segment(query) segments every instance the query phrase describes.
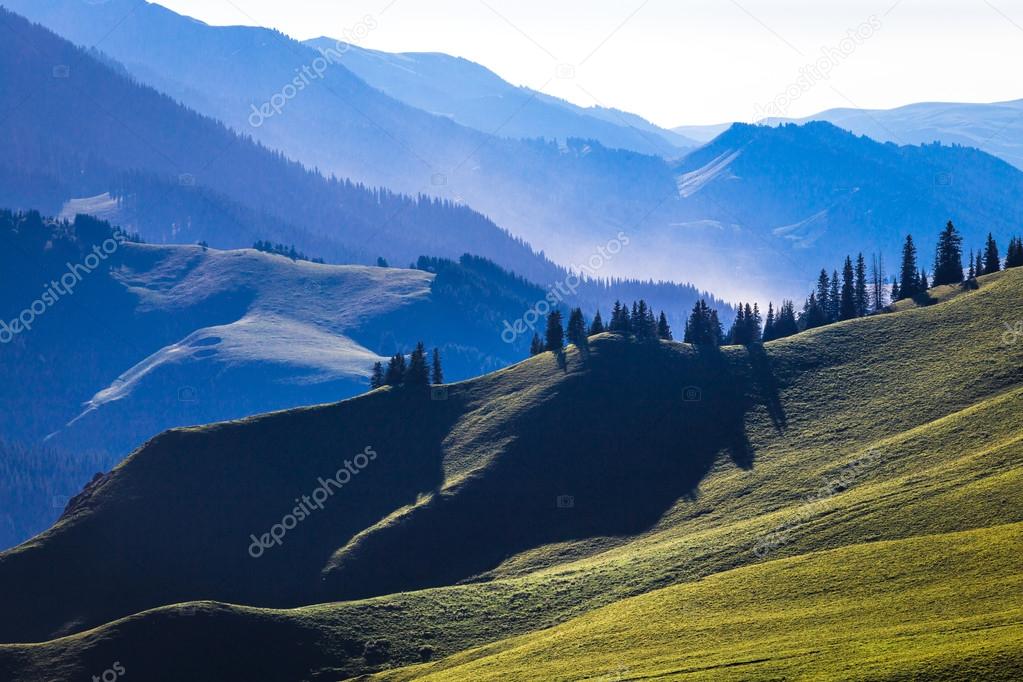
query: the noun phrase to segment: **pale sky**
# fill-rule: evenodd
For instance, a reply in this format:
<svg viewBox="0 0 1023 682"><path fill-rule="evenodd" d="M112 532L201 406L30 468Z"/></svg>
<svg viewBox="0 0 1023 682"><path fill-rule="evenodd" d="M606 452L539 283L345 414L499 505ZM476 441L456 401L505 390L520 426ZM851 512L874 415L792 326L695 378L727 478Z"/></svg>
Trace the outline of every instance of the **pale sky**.
<svg viewBox="0 0 1023 682"><path fill-rule="evenodd" d="M328 35L381 51L440 51L479 62L514 84L528 86L585 106L600 104L635 112L663 126L754 120L773 101L785 116L800 117L833 107L887 108L920 101L998 101L1023 98L1016 72L1023 61L1023 4L1017 0L838 0L430 0L159 0L159 4L213 24L255 24L274 27L298 39ZM831 66L826 80L805 67L823 59ZM847 40L848 32L860 29L859 40ZM796 96L778 100L787 90Z"/></svg>

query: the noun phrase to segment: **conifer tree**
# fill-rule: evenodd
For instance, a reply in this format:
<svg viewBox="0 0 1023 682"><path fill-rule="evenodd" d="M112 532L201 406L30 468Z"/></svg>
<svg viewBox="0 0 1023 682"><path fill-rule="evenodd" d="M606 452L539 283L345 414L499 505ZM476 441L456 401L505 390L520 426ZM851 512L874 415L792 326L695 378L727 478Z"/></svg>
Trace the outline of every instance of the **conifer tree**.
<svg viewBox="0 0 1023 682"><path fill-rule="evenodd" d="M857 317L862 317L868 314L870 306L867 283L867 276L865 259L861 251L858 256L855 268L855 282L854 299Z"/></svg>
<svg viewBox="0 0 1023 682"><path fill-rule="evenodd" d="M440 353L438 348L433 349L432 362L432 383L435 385L439 385L444 383L444 379Z"/></svg>
<svg viewBox="0 0 1023 682"><path fill-rule="evenodd" d="M533 356L538 355L544 352L544 345L540 338L538 334L534 333L531 343L530 350L530 354Z"/></svg>
<svg viewBox="0 0 1023 682"><path fill-rule="evenodd" d="M747 316L750 329L751 343L759 343L763 341L762 318L757 302L753 303L752 315L747 306Z"/></svg>
<svg viewBox="0 0 1023 682"><path fill-rule="evenodd" d="M581 308L576 308L571 311L567 329L567 338L569 343L573 344L581 350L585 350L589 347L586 332L586 326Z"/></svg>
<svg viewBox="0 0 1023 682"><path fill-rule="evenodd" d="M900 291L899 283L897 279L893 277L893 280L891 286L891 294L890 298L893 303L901 299L902 297Z"/></svg>
<svg viewBox="0 0 1023 682"><path fill-rule="evenodd" d="M777 338L775 335L775 315L772 302L769 302L769 306L764 326L763 335L763 341L768 342Z"/></svg>
<svg viewBox="0 0 1023 682"><path fill-rule="evenodd" d="M984 265L983 274L992 274L1001 271L1001 261L999 251L996 242L993 237L993 234L989 233L987 240L984 257Z"/></svg>
<svg viewBox="0 0 1023 682"><path fill-rule="evenodd" d="M950 220L940 235L936 252L932 286L938 286L963 282L964 277L964 270L962 262L962 239L952 222Z"/></svg>
<svg viewBox="0 0 1023 682"><path fill-rule="evenodd" d="M974 256L974 252L971 247L969 262L969 267L967 275L967 280L973 280L977 276L977 272L975 264Z"/></svg>
<svg viewBox="0 0 1023 682"><path fill-rule="evenodd" d="M385 385L385 379L382 364L381 362L376 362L373 367L370 379L370 385L372 389L376 389Z"/></svg>
<svg viewBox="0 0 1023 682"><path fill-rule="evenodd" d="M1023 238L1017 237L1010 239L1005 266L1008 269L1023 266Z"/></svg>
<svg viewBox="0 0 1023 682"><path fill-rule="evenodd" d="M545 351L552 351L560 353L564 347L564 334L561 311L553 310L548 316L545 337Z"/></svg>
<svg viewBox="0 0 1023 682"><path fill-rule="evenodd" d="M622 306L620 301L616 300L612 310L612 314L608 330L609 332L623 333L625 330L625 326L622 322Z"/></svg>
<svg viewBox="0 0 1023 682"><path fill-rule="evenodd" d="M816 298L816 294L812 292L804 305L801 320L804 329L812 329L827 324L827 317L825 311ZM778 329L779 323L776 321L775 330L775 338L782 338Z"/></svg>
<svg viewBox="0 0 1023 682"><path fill-rule="evenodd" d="M737 304L737 312L731 328L728 335L728 343L732 345L742 345L747 343L746 336L747 323L744 304Z"/></svg>
<svg viewBox="0 0 1023 682"><path fill-rule="evenodd" d="M796 334L799 330L794 307L794 303L790 300L783 300L782 305L780 306L775 327L776 338L784 338Z"/></svg>
<svg viewBox="0 0 1023 682"><path fill-rule="evenodd" d="M974 267L974 271L978 276L983 273L984 267L984 263L982 253L978 251L975 258Z"/></svg>
<svg viewBox="0 0 1023 682"><path fill-rule="evenodd" d="M822 269L819 275L816 294L816 301L822 312L827 319L829 313L830 307L829 297L831 288L830 279L825 269Z"/></svg>
<svg viewBox="0 0 1023 682"><path fill-rule="evenodd" d="M410 386L419 387L424 387L429 385L429 372L427 364L426 353L423 342L418 342L416 347L411 354L409 364L405 376L404 383Z"/></svg>
<svg viewBox="0 0 1023 682"><path fill-rule="evenodd" d="M663 340L671 341L673 338L671 330L665 314L662 310L657 323L657 338Z"/></svg>
<svg viewBox="0 0 1023 682"><path fill-rule="evenodd" d="M705 300L701 299L695 303L692 311L687 321L684 339L686 343L697 345L714 346L720 345L723 335L717 311L710 309Z"/></svg>
<svg viewBox="0 0 1023 682"><path fill-rule="evenodd" d="M712 337L712 341L713 345L718 346L722 345L724 341L724 333L722 324L720 322L716 308L710 311L710 333Z"/></svg>
<svg viewBox="0 0 1023 682"><path fill-rule="evenodd" d="M406 371L406 362L403 354L397 353L390 359L387 370L385 374L385 383L390 386L398 386L402 384L404 380Z"/></svg>
<svg viewBox="0 0 1023 682"><path fill-rule="evenodd" d="M843 269L843 282L840 296L839 317L840 320L847 320L857 317L855 282L855 276L851 258L847 256Z"/></svg>
<svg viewBox="0 0 1023 682"><path fill-rule="evenodd" d="M923 293L927 292L930 287L926 270L922 269L920 272L920 276L918 286L919 291Z"/></svg>
<svg viewBox="0 0 1023 682"><path fill-rule="evenodd" d="M596 335L604 332L605 331L602 319L599 310L597 310L589 330L589 335Z"/></svg>
<svg viewBox="0 0 1023 682"><path fill-rule="evenodd" d="M831 277L831 286L828 298L828 322L832 323L840 319L841 309L841 297L838 270L834 270Z"/></svg>
<svg viewBox="0 0 1023 682"><path fill-rule="evenodd" d="M911 235L907 235L903 250L899 281L898 282L898 293L899 299L904 298L914 298L919 292L919 278L917 262L917 251Z"/></svg>

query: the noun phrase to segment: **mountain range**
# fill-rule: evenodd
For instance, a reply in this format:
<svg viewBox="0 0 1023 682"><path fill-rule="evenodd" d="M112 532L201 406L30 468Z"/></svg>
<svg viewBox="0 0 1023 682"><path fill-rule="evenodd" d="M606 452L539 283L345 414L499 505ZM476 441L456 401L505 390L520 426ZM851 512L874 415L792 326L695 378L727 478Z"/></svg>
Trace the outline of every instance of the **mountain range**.
<svg viewBox="0 0 1023 682"><path fill-rule="evenodd" d="M139 0L115 0L97 5L67 0L14 0L7 4L80 44L103 50L132 76L312 167L366 184L442 197L454 204L468 204L558 264L577 267L621 231L631 236L631 246L602 267L601 275L690 282L732 299L802 297L821 267L834 268L849 249L848 234L862 235L852 250L877 251L892 263L899 255L892 247L904 233L913 232L926 253L933 248L932 236L950 219L962 227L971 245L991 231L1004 236L1019 224L1019 173L996 164L990 156L947 146L901 144L902 150L885 154L877 141L809 128L756 134L756 144L740 153L745 175L717 172L703 148L685 152L681 159L612 148L622 131L664 136L623 113L612 132L597 125L607 112L579 108L509 85L479 65L443 55L379 53L321 39L312 44L331 53L329 60L311 46L262 28L209 26ZM504 256L496 238L481 254L538 282L554 281L520 259ZM798 164L799 178L818 188L814 196L785 192L773 169L793 169ZM319 66L302 89L275 99L304 67ZM743 211L746 197L772 194L752 217ZM718 149L751 135L743 125L715 145ZM577 125L577 135L555 141L534 136L560 134ZM928 177L910 165L915 157L927 157ZM310 231L312 221L293 215L293 222ZM801 151L798 160L786 149L790 141ZM261 113L261 106L273 99L279 106ZM974 193L977 186L992 188L983 198ZM508 102L525 102L508 116ZM389 240L373 237L374 249ZM489 125L505 116L501 130Z"/></svg>

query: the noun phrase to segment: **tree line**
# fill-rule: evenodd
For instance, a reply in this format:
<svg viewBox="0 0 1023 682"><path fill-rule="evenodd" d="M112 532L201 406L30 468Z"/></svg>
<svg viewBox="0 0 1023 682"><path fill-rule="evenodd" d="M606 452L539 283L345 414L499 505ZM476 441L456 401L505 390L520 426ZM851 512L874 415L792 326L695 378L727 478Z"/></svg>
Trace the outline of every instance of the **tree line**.
<svg viewBox="0 0 1023 682"><path fill-rule="evenodd" d="M444 384L444 378L440 352L435 348L432 352L431 362L427 361L427 354L423 342L418 342L407 362L404 354L400 352L391 357L386 368L380 362L376 362L373 367L370 379L370 384L373 390L385 386L400 386L423 387Z"/></svg>
<svg viewBox="0 0 1023 682"><path fill-rule="evenodd" d="M983 249L970 252L968 266L963 264L962 237L950 220L939 236L931 274L919 265L918 253L912 235L906 235L899 272L888 281L882 256L872 254L869 265L863 253L845 258L840 271L821 269L816 284L797 314L794 301L784 299L777 309L771 301L764 317L757 303L738 303L736 315L726 334L717 311L702 298L695 303L686 321L683 340L687 343L706 346L747 345L788 337L805 330L886 311L891 303L924 295L931 287L967 283L980 276L1023 265L1023 238L1011 237L1004 260L993 235L989 234ZM534 355L547 351L561 352L567 335L568 342L585 349L588 336L606 331L634 336L638 340L672 340L672 334L663 310L657 318L645 301L640 300L627 307L616 300L609 323L605 327L598 309L588 330L580 307L570 312L567 334L562 328L562 313L556 310L548 316L545 336L534 335L530 351Z"/></svg>

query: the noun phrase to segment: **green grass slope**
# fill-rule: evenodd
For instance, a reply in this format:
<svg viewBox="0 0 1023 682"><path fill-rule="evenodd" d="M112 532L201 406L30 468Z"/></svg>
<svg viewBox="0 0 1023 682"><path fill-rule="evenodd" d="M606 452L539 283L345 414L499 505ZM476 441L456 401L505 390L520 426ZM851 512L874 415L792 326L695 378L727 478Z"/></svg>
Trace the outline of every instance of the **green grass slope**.
<svg viewBox="0 0 1023 682"><path fill-rule="evenodd" d="M473 681L504 680L832 680L1018 680L1023 674L1023 576L1017 551L1023 539L1023 523L987 529L861 545L775 561L714 575L698 582L671 587L617 603L557 627L482 647L433 664L380 675L378 680Z"/></svg>
<svg viewBox="0 0 1023 682"><path fill-rule="evenodd" d="M602 607L669 586L693 590L715 575L760 576L799 603L802 576L787 585L772 568L813 552L820 576L837 575L839 552L894 548L874 561L859 553L865 589L899 568L902 555L934 560L917 540L959 533L1023 522L1023 342L1005 343L1005 324L1014 324L1023 295L1023 270L981 280L981 289L925 307L844 323L769 344L763 353L734 347L707 357L677 343L649 349L609 337L595 338L593 356L584 362L572 351L564 367L548 354L451 389L450 400L428 405L385 391L342 404L164 436L135 455L70 518L30 544L0 558L0 594L21 620L5 616L6 632L49 633L75 613L88 613L71 632L162 604L199 599L313 601L381 595L373 598L257 613L282 637L302 639L301 655L265 665L261 679L336 679L417 662L425 652L439 657L563 624ZM122 656L149 679L218 679L195 649L151 623L176 622L186 612L190 630L207 640L237 642L228 659L267 646L247 624L252 610L224 605L192 603L165 607L43 644L0 647L0 666L32 679L62 679L49 670L87 669L87 662ZM342 501L305 540L289 537L277 568L230 563L238 547L220 548L241 526L262 528L277 486L296 487L337 453L367 439L381 452L407 453L392 469L383 465L354 508ZM124 528L119 554L164 551L143 579L130 566L117 575L141 591L126 598L106 573L123 569L97 563L84 528L106 529L118 516L100 514L116 500L122 513L144 514ZM519 645L502 641L496 647L401 675L442 674L445 667L474 663L504 674L488 655ZM914 669L912 646L895 641L889 667L876 676L896 680ZM743 660L741 648L715 650L690 632L708 666ZM682 646L649 656L662 671L692 667ZM212 490L228 501L200 519L188 509ZM975 656L950 638L935 645L947 662ZM706 593L704 607L724 619L732 601ZM1004 541L998 561L1023 573L1014 545ZM596 651L578 631L565 629L564 646ZM208 558L162 565L183 546ZM949 580L906 565L923 586ZM970 609L937 600L937 607L970 619ZM206 573L177 579L175 571L198 563ZM154 492L171 483L181 499L165 500ZM557 509L554 496L575 495L574 508ZM158 499L162 516L147 516L146 499ZM702 401L687 401L686 385L701 390ZM575 674L550 660L549 674ZM919 631L939 627L925 613ZM835 584L835 599L845 599L846 583ZM787 645L798 650L801 635L794 631ZM873 607L864 595L847 597ZM765 624L761 644L772 639Z"/></svg>

